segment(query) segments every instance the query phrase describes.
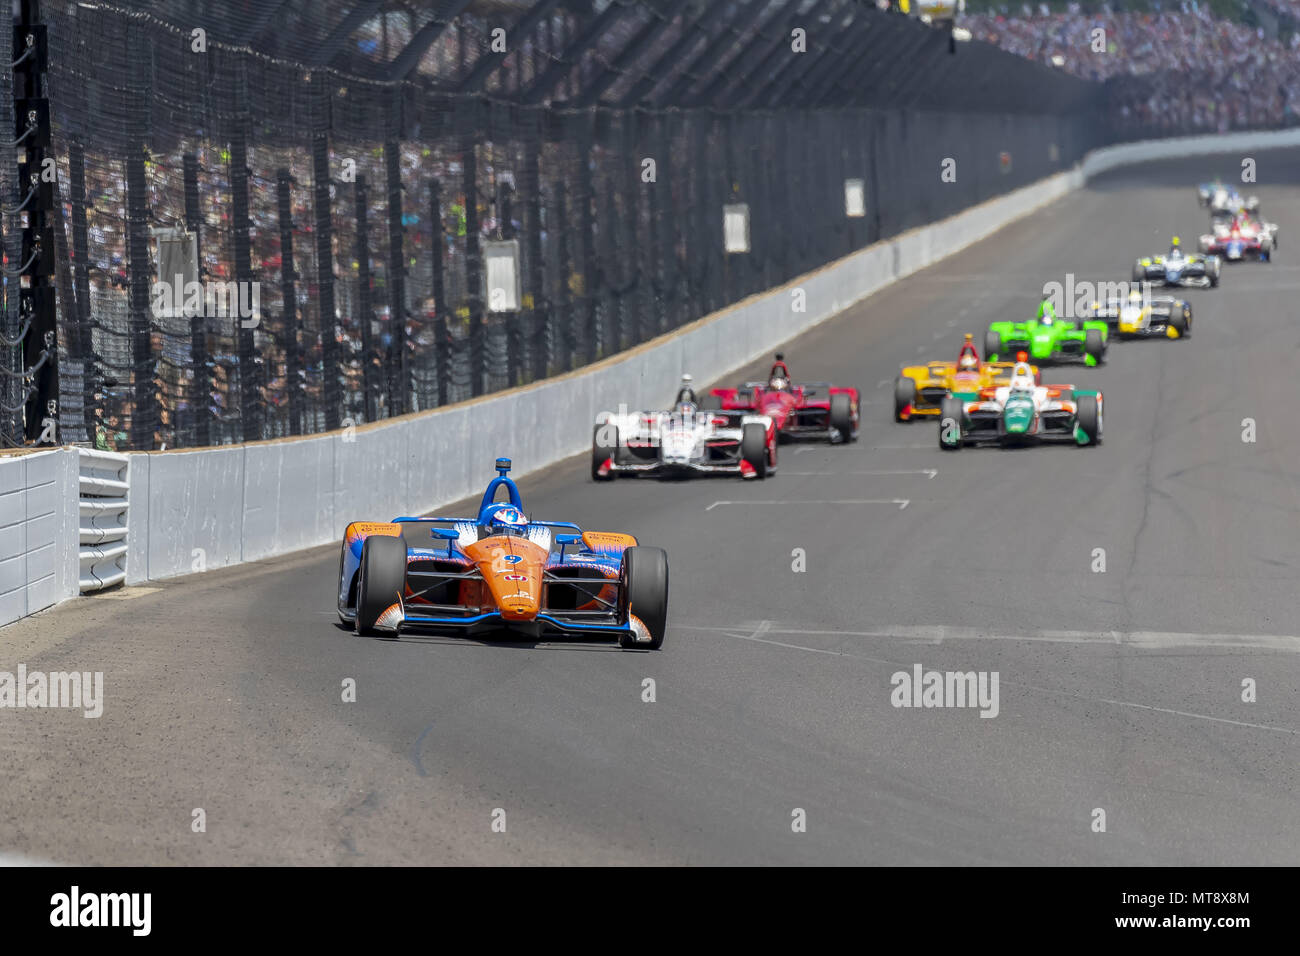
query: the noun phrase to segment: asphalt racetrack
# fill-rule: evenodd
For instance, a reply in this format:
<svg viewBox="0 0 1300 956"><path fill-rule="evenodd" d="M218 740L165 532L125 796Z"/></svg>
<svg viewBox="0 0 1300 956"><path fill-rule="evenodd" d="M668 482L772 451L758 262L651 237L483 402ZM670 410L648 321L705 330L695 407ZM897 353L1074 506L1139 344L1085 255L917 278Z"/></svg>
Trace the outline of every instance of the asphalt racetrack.
<svg viewBox="0 0 1300 956"><path fill-rule="evenodd" d="M437 638L363 639L337 627L332 605L338 546L71 602L0 631L0 669L103 670L106 700L99 720L59 710L0 711L0 852L14 858L85 864L416 864L437 863L860 864L1295 864L1300 862L1300 597L1297 582L1300 483L1300 157L1256 155L1263 214L1282 226L1276 263L1226 266L1220 289L1190 292L1194 332L1188 340L1114 343L1104 367L1049 369L1043 378L1105 391L1104 445L940 451L935 421L892 422L892 383L903 363L956 356L964 331L981 335L991 319L1030 317L1046 281L1128 280L1134 256L1162 252L1176 232L1190 249L1209 223L1192 187L1215 174L1237 176L1241 156L1167 162L1115 172L980 244L882 292L784 348L795 378L858 385L866 397L857 445L785 445L772 479L590 483L586 455L521 480L528 514L632 533L669 551L671 626L662 652L622 652L610 645L486 643ZM891 705L891 674L924 670L998 673L997 716L969 708L901 708ZM356 703L341 700L344 679L356 680ZM1255 420L1255 442L1242 441L1245 418ZM762 377L766 362L731 377Z"/></svg>

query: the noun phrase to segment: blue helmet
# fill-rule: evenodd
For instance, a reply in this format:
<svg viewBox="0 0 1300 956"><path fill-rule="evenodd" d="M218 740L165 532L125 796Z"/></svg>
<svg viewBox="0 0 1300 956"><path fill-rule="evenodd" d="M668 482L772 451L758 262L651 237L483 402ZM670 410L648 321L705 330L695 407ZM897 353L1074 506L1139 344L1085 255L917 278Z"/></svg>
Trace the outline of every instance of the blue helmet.
<svg viewBox="0 0 1300 956"><path fill-rule="evenodd" d="M479 522L487 535L510 535L527 537L529 529L529 523L527 517L515 504L502 502L490 505L481 511Z"/></svg>

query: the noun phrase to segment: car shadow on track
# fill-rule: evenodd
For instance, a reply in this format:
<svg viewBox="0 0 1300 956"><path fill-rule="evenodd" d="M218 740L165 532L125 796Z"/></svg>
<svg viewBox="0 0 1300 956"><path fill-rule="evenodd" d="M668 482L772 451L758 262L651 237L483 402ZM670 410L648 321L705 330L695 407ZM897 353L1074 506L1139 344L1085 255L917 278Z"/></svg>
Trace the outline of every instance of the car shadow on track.
<svg viewBox="0 0 1300 956"><path fill-rule="evenodd" d="M486 636L462 637L426 633L410 632L399 635L379 635L362 638L351 628L335 622L333 626L337 632L350 638L389 644L430 645L478 648L498 648L532 650L548 650L650 653L650 648L621 648L617 643L595 640L586 641L571 639L562 641L520 639L517 635L504 630L501 637Z"/></svg>

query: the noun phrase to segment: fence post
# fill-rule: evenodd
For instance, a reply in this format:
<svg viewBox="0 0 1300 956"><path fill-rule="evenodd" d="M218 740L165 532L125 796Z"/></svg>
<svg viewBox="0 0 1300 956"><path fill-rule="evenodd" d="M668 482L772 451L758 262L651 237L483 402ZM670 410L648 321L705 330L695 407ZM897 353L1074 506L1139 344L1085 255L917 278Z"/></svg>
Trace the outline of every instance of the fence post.
<svg viewBox="0 0 1300 956"><path fill-rule="evenodd" d="M368 238L367 195L366 178L362 173L357 173L354 186L355 244L355 254L357 265L357 320L360 326L362 349L362 375L365 418L367 422L378 420L379 398L375 362L377 354L373 347L373 315L370 260Z"/></svg>
<svg viewBox="0 0 1300 956"><path fill-rule="evenodd" d="M69 144L69 194L71 209L73 280L76 310L74 318L81 348L83 385L88 397L98 386L95 363L90 298L89 269L89 251L84 147L77 141ZM99 401L83 403L83 415L88 435L93 442L95 438L95 412L100 406Z"/></svg>
<svg viewBox="0 0 1300 956"><path fill-rule="evenodd" d="M583 243L582 268L583 333L586 340L583 348L584 364L595 363L598 354L599 340L598 318L596 303L596 278L597 260L595 251L596 235L596 222L593 210L593 180L597 171L590 169L593 150L592 126L595 121L594 115L583 119L579 145L582 167L578 182L578 221Z"/></svg>
<svg viewBox="0 0 1300 956"><path fill-rule="evenodd" d="M525 241L528 264L528 288L532 298L531 322L532 332L532 379L538 380L546 377L548 370L548 352L550 336L550 316L544 278L543 252L541 238L541 216L542 210L539 155L541 143L530 140L526 148L523 182L527 220Z"/></svg>
<svg viewBox="0 0 1300 956"><path fill-rule="evenodd" d="M281 260L281 287L283 306L283 335L286 360L286 390L288 394L290 434L297 435L302 433L302 387L299 379L302 365L296 292L296 272L293 243L293 223L291 193L292 179L289 169L281 168L277 170L277 198Z"/></svg>
<svg viewBox="0 0 1300 956"><path fill-rule="evenodd" d="M127 213L127 237L133 394L130 437L132 449L145 450L153 448L153 430L158 421L154 382L154 359L151 340L152 324L150 277L148 184L145 166L150 121L148 105L151 101L150 73L143 71L134 71L126 78L128 110L127 122L129 150L126 161ZM133 33L128 35L128 49L146 59L144 36Z"/></svg>
<svg viewBox="0 0 1300 956"><path fill-rule="evenodd" d="M556 364L560 372L573 369L576 340L576 318L573 307L573 295L570 282L572 275L572 256L568 224L567 195L563 182L557 182L554 187L555 228L554 233L558 244L557 253L558 286L555 304L557 313L561 316L556 353Z"/></svg>
<svg viewBox="0 0 1300 956"><path fill-rule="evenodd" d="M477 397L486 391L487 358L485 317L483 309L482 292L483 278L482 274L477 184L477 149L472 134L464 140L463 167L464 204L466 223L466 272L470 341L470 373L471 395Z"/></svg>
<svg viewBox="0 0 1300 956"><path fill-rule="evenodd" d="M386 173L389 244L388 282L390 325L392 347L388 362L390 415L400 415L406 411L411 388L408 351L406 344L406 324L405 263L403 216L403 191L401 182L400 143L391 139L384 146Z"/></svg>
<svg viewBox="0 0 1300 956"><path fill-rule="evenodd" d="M434 301L435 371L437 382L437 406L447 405L448 400L448 390L450 331L448 327L444 269L445 241L441 204L441 182L434 178L430 184L430 199L432 291Z"/></svg>
<svg viewBox="0 0 1300 956"><path fill-rule="evenodd" d="M515 387L522 377L522 362L520 334L520 313L523 303L517 303L517 308L505 315L507 354L507 387ZM503 181L498 184L496 204L497 212L498 234L501 239L508 240L516 238L513 225L513 190L509 183Z"/></svg>
<svg viewBox="0 0 1300 956"><path fill-rule="evenodd" d="M341 372L334 287L331 203L331 176L329 168L329 102L324 75L318 75L316 79L315 103L317 112L313 140L314 231L316 254L316 274L319 298L319 317L322 352L321 386L326 430L334 430L340 427L341 395L340 378Z"/></svg>
<svg viewBox="0 0 1300 956"><path fill-rule="evenodd" d="M251 260L249 175L246 133L247 120L238 119L229 145L232 206L232 224L233 254L236 288L232 301L232 316L224 317L224 321L234 321L237 332L240 390L241 428L243 441L259 440L263 437L261 416L262 404L259 389L261 378L256 364L254 327L246 324L238 309L243 293L253 280ZM240 116L246 115L241 107Z"/></svg>
<svg viewBox="0 0 1300 956"><path fill-rule="evenodd" d="M190 317L192 374L189 393L194 445L201 447L210 444L210 421L209 404L211 400L212 380L209 369L206 335L206 316L201 308L196 314ZM198 179L198 159L195 153L187 153L182 156L186 229L194 235L196 260L199 264L199 277L202 281L202 219Z"/></svg>

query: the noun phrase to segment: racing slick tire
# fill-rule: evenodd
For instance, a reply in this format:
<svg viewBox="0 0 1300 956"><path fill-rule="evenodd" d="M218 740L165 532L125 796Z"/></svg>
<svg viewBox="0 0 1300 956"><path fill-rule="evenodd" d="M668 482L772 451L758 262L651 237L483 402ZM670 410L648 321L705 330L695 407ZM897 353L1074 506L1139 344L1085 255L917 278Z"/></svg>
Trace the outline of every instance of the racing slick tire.
<svg viewBox="0 0 1300 956"><path fill-rule="evenodd" d="M339 567L337 576L338 584L338 589L341 593L343 586L343 572L344 562L347 552L347 542L345 537L340 550ZM340 610L337 615L340 624L344 627L350 629L354 627L353 621L347 619Z"/></svg>
<svg viewBox="0 0 1300 956"><path fill-rule="evenodd" d="M721 410L722 406L721 399L717 396L712 394L708 394L701 400L700 405L701 410L711 411L714 410Z"/></svg>
<svg viewBox="0 0 1300 956"><path fill-rule="evenodd" d="M1182 311L1176 310L1171 312L1169 318L1169 324L1178 334L1178 338L1186 338L1190 333L1190 324L1191 314L1190 307L1185 307Z"/></svg>
<svg viewBox="0 0 1300 956"><path fill-rule="evenodd" d="M1106 342L1099 330L1094 329L1090 329L1085 332L1084 350L1085 354L1093 356L1099 364L1104 360L1106 349Z"/></svg>
<svg viewBox="0 0 1300 956"><path fill-rule="evenodd" d="M1215 287L1219 286L1221 262L1218 258L1213 258L1206 266L1206 273L1209 278L1210 287Z"/></svg>
<svg viewBox="0 0 1300 956"><path fill-rule="evenodd" d="M1088 437L1088 446L1100 445L1102 438L1102 425L1101 408L1098 397L1094 395L1082 395L1075 398L1077 407L1076 420L1079 427Z"/></svg>
<svg viewBox="0 0 1300 956"><path fill-rule="evenodd" d="M620 646L625 649L658 649L662 646L665 635L668 601L668 588L669 578L666 552L658 547L634 546L623 551L621 577L624 584L624 598L628 619L634 616L641 622L649 633L649 641L637 640L631 636L620 637Z"/></svg>
<svg viewBox="0 0 1300 956"><path fill-rule="evenodd" d="M1132 275L1133 282L1142 282L1147 278L1146 274L1146 270L1141 264L1140 260L1135 260Z"/></svg>
<svg viewBox="0 0 1300 956"><path fill-rule="evenodd" d="M829 422L831 428L840 433L843 442L847 443L853 440L852 401L851 396L843 392L830 395Z"/></svg>
<svg viewBox="0 0 1300 956"><path fill-rule="evenodd" d="M593 481L612 481L618 476L613 472L602 475L599 470L607 460L616 456L618 444L618 431L615 425L606 424L594 426L592 448L591 477Z"/></svg>
<svg viewBox="0 0 1300 956"><path fill-rule="evenodd" d="M374 534L365 539L360 562L357 596L356 632L364 637L376 635L375 625L382 613L399 601L399 595L404 591L407 562L407 551L405 538Z"/></svg>
<svg viewBox="0 0 1300 956"><path fill-rule="evenodd" d="M1261 240L1259 259L1264 262L1272 263L1272 254L1275 248L1275 243L1270 239L1265 239Z"/></svg>
<svg viewBox="0 0 1300 956"><path fill-rule="evenodd" d="M944 398L941 406L939 422L939 444L941 449L950 451L960 449L963 443L961 435L961 421L963 410L962 404L960 400L950 395ZM951 440L952 434L956 434L956 440Z"/></svg>
<svg viewBox="0 0 1300 956"><path fill-rule="evenodd" d="M916 395L916 384L914 380L905 376L900 376L896 379L894 391L894 418L896 422L902 422L908 420L903 417L904 410L915 403Z"/></svg>
<svg viewBox="0 0 1300 956"><path fill-rule="evenodd" d="M1000 334L991 330L986 331L984 346L984 361L988 362L992 360L992 356L999 355L1002 349L1002 338Z"/></svg>
<svg viewBox="0 0 1300 956"><path fill-rule="evenodd" d="M742 430L741 451L741 459L755 469L758 479L767 477L769 456L766 425L756 422L745 423Z"/></svg>

